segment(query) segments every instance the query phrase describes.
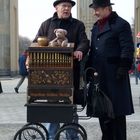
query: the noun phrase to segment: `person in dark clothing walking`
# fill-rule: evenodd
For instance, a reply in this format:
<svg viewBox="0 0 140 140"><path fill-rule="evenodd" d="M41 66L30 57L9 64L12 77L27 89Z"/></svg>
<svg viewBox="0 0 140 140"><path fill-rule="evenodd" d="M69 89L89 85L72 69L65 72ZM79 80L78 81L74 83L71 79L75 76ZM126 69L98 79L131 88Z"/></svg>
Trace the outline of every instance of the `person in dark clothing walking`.
<svg viewBox="0 0 140 140"><path fill-rule="evenodd" d="M85 31L85 28L84 23L72 17L71 10L72 8L75 4L75 2L71 0L56 0L55 2L54 0L53 6L55 7L56 11L53 16L42 23L36 36L33 42L37 42L38 37L41 36L47 36L50 42L51 41L55 38L56 38L54 31L54 30L59 28L64 29L67 31L67 35L66 36L68 40L68 42L70 42L74 43L75 47L74 48L74 58L75 56L74 63L74 67L73 65L74 73L74 91L77 90L79 90L80 74L80 62L87 53L89 49L89 41L87 38ZM49 131L50 137L51 140L54 140L54 135L55 137L56 132L60 125L57 123L50 123L48 131Z"/></svg>
<svg viewBox="0 0 140 140"><path fill-rule="evenodd" d="M96 69L98 73L99 77L99 86L102 91L109 97L112 102L115 117L113 119L108 117L99 117L99 121L102 133L102 140L127 140L126 131L126 115L130 115L134 112L131 92L130 81L129 77L128 72L131 68L133 62L134 52L134 47L131 30L129 23L117 15L116 11L112 11L112 7L113 3L110 3L110 0L93 0L92 4L88 6L94 10L94 14L97 18L97 22L93 26L92 31L91 29L92 34L91 39L91 46L87 63L87 65ZM87 112L88 116L92 116L92 112Z"/></svg>
<svg viewBox="0 0 140 140"><path fill-rule="evenodd" d="M28 76L28 72L26 66L27 52L28 54L27 50L25 51L19 56L19 61L18 59L19 65L19 73L21 76L21 77L17 85L14 89L16 93L19 93L19 91L18 91L20 86L21 86L27 76Z"/></svg>

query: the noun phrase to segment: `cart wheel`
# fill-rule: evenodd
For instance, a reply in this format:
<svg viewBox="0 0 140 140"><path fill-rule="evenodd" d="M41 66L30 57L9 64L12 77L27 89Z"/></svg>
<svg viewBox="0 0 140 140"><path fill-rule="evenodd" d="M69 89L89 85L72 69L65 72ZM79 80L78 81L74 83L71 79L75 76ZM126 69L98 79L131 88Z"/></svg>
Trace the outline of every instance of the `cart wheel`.
<svg viewBox="0 0 140 140"><path fill-rule="evenodd" d="M34 127L24 127L19 130L17 132L14 137L14 140L45 140L45 137L42 132L38 129Z"/></svg>
<svg viewBox="0 0 140 140"><path fill-rule="evenodd" d="M45 137L45 140L49 140L49 135L47 130L45 126L40 123L28 123L23 126L24 127L34 127L38 129L42 132Z"/></svg>
<svg viewBox="0 0 140 140"><path fill-rule="evenodd" d="M79 128L75 125L68 125L61 127L57 132L55 138L55 140L87 140L87 139L84 133L81 129L77 129Z"/></svg>
<svg viewBox="0 0 140 140"><path fill-rule="evenodd" d="M61 128L65 127L66 126L70 126L70 125L74 126L82 131L84 135L86 138L87 140L87 134L85 129L84 128L84 127L77 123L67 123L69 124L64 124Z"/></svg>

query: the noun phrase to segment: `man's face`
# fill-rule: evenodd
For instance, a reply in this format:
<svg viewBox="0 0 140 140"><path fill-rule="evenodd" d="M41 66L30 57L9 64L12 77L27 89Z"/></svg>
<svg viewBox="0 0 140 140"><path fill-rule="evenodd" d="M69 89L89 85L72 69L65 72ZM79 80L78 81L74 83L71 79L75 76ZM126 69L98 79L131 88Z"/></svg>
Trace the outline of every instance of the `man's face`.
<svg viewBox="0 0 140 140"><path fill-rule="evenodd" d="M61 3L57 5L56 5L55 9L56 7L56 11L58 15L58 18L64 19L69 18L69 17L71 13L72 6L71 3L67 2L62 2L64 3Z"/></svg>
<svg viewBox="0 0 140 140"><path fill-rule="evenodd" d="M94 14L97 18L97 20L99 20L103 19L109 15L109 11L108 7L100 7L92 9L94 10Z"/></svg>

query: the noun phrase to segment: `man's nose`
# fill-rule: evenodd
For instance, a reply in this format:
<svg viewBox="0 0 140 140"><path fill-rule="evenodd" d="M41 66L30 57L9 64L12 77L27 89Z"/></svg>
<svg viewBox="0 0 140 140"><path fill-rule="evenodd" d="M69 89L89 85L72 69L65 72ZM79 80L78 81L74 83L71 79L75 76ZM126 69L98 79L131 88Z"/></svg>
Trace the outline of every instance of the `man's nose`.
<svg viewBox="0 0 140 140"><path fill-rule="evenodd" d="M94 10L95 15L97 12L98 14L98 10Z"/></svg>

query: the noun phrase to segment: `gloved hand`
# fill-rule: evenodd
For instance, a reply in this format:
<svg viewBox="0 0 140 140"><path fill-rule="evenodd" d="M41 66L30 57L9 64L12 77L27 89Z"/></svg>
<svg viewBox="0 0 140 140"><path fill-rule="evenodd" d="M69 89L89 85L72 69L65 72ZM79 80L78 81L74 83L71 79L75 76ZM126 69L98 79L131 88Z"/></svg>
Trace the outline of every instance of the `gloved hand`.
<svg viewBox="0 0 140 140"><path fill-rule="evenodd" d="M125 69L129 69L127 70L131 69L133 62L133 60L128 58L121 58L120 61L119 67L123 67Z"/></svg>
<svg viewBox="0 0 140 140"><path fill-rule="evenodd" d="M117 71L117 79L121 79L125 78L128 73L128 72L131 68L133 62L134 61L128 58L121 58L120 61L119 67Z"/></svg>
<svg viewBox="0 0 140 140"><path fill-rule="evenodd" d="M117 79L119 80L125 78L125 77L128 73L129 68L127 67L119 67L117 71Z"/></svg>

